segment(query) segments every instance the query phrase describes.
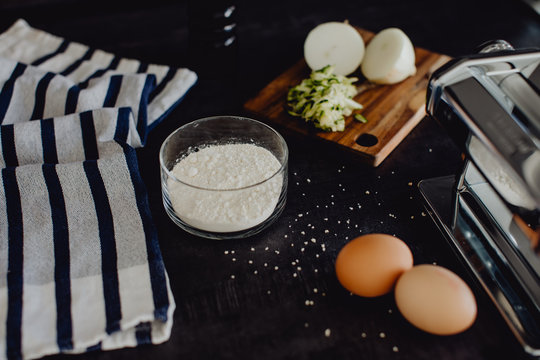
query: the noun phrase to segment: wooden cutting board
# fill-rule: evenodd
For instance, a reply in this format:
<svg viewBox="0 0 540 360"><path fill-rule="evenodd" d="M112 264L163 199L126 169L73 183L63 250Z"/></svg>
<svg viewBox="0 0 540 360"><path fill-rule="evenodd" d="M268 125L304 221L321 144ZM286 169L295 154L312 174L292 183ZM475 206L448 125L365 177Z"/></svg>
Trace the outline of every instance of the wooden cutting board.
<svg viewBox="0 0 540 360"><path fill-rule="evenodd" d="M356 84L360 89L365 88L354 99L363 105L363 109L355 111L352 115L346 118L345 132L324 132L317 129L310 123L306 123L303 119L289 115L287 111L286 97L288 90L309 76L310 71L304 59L299 61L264 87L259 93L244 104L244 109L249 112L255 117L284 129L309 136L314 136L324 140L329 141L361 155L362 159L373 166L377 167L421 120L425 115L425 100L428 81L432 72L447 61L449 57L416 47L415 52L417 70L416 74L397 84L391 85L371 85L362 77ZM357 29L367 45L374 35L373 33L362 29ZM366 124L356 121L353 117L354 113L361 113L368 121Z"/></svg>

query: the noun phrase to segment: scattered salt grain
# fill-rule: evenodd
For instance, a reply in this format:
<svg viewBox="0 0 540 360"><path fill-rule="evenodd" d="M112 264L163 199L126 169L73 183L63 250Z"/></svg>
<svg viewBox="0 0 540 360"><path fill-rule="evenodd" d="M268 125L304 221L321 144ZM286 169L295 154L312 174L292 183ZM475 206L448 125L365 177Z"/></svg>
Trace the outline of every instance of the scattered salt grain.
<svg viewBox="0 0 540 360"><path fill-rule="evenodd" d="M330 337L331 333L331 330L328 328L327 328L324 333L325 337Z"/></svg>

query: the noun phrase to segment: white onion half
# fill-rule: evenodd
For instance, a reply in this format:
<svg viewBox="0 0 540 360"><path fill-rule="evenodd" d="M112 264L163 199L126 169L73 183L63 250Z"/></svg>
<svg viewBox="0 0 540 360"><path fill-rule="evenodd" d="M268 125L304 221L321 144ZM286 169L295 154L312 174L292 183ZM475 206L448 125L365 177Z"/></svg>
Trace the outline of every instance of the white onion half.
<svg viewBox="0 0 540 360"><path fill-rule="evenodd" d="M414 48L408 36L401 30L397 28L387 28L376 34L367 46L361 68L363 74L370 82L381 84L392 84L397 83L416 73Z"/></svg>
<svg viewBox="0 0 540 360"><path fill-rule="evenodd" d="M365 48L364 42L357 30L347 23L337 22L329 22L318 25L310 31L304 43L304 57L309 67L313 70L318 70L327 65L334 65L334 73L338 75L348 75L355 71L360 65L364 56Z"/></svg>

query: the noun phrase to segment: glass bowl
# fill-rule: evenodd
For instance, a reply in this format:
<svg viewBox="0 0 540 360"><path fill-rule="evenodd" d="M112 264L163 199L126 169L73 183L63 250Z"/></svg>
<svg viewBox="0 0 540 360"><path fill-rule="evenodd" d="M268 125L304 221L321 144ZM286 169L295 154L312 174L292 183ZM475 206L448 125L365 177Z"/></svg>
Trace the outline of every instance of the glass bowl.
<svg viewBox="0 0 540 360"><path fill-rule="evenodd" d="M285 141L279 133L261 122L249 118L234 116L217 116L197 120L180 127L169 135L162 144L159 154L163 203L169 217L180 227L190 233L209 239L236 239L248 237L261 231L273 223L282 212L286 203L287 183L288 149Z"/></svg>

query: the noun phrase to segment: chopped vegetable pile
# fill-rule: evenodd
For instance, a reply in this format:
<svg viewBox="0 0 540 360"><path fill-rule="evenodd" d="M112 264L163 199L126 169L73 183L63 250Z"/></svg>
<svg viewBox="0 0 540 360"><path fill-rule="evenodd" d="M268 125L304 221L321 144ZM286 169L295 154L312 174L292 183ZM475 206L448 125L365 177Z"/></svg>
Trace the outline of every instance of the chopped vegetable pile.
<svg viewBox="0 0 540 360"><path fill-rule="evenodd" d="M343 131L345 127L345 121L344 116L350 116L353 110L362 108L362 105L352 99L357 93L356 87L352 84L358 80L357 78L333 74L333 66L329 65L319 70L313 71L308 79L304 79L300 84L290 89L288 93L287 100L290 114L304 118L308 122L313 122L315 127L319 128L325 131Z"/></svg>

